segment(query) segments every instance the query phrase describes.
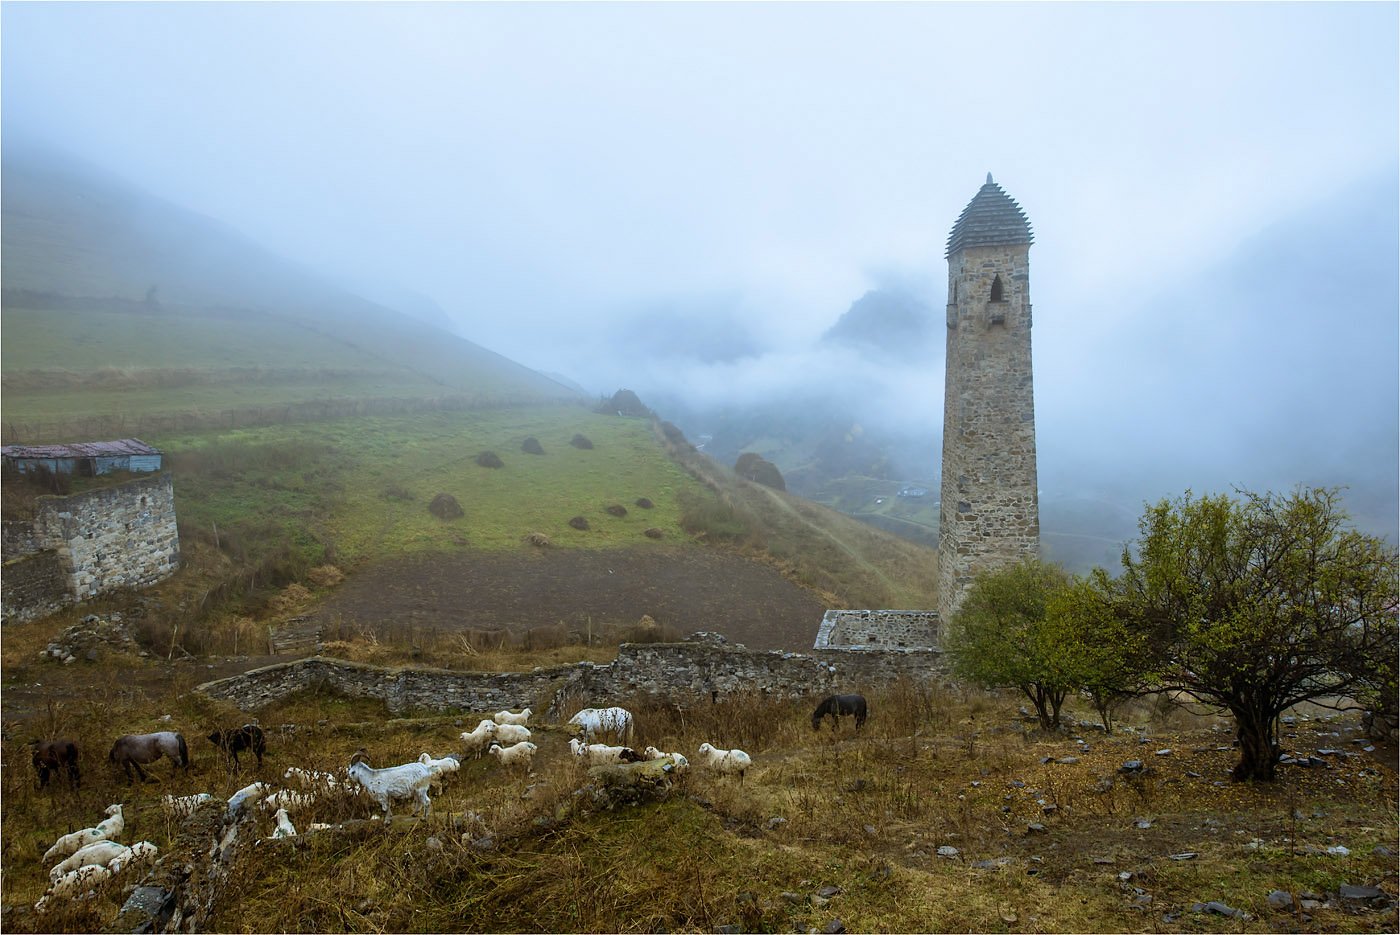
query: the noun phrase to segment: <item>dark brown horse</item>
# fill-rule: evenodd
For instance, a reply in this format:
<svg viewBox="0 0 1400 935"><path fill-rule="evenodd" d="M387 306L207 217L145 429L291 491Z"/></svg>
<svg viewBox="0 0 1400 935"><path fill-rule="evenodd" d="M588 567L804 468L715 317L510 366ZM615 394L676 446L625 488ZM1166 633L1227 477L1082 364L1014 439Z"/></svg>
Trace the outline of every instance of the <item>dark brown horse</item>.
<svg viewBox="0 0 1400 935"><path fill-rule="evenodd" d="M237 728L214 732L208 736L208 740L231 758L233 767L238 768L238 752L251 751L256 756L258 768L262 767L262 757L266 750L265 736L260 727L254 724L246 724Z"/></svg>
<svg viewBox="0 0 1400 935"><path fill-rule="evenodd" d="M43 788L47 785L51 771L56 774L61 770L66 771L71 789L78 789L80 782L80 776L78 763L79 753L77 745L70 739L57 739L48 741L30 741L34 748L32 762L38 774L39 787Z"/></svg>
<svg viewBox="0 0 1400 935"><path fill-rule="evenodd" d="M832 719L833 732L839 725L839 717L849 715L854 715L856 729L860 730L867 718L867 702L863 695L856 694L829 696L820 703L812 715L812 726L814 730L819 729L822 719L829 715Z"/></svg>
<svg viewBox="0 0 1400 935"><path fill-rule="evenodd" d="M109 761L122 766L130 783L132 765L143 781L148 781L147 775L141 765L152 763L164 755L172 760L172 777L176 768L183 768L188 774L190 761L186 741L180 733L170 731L145 734L124 735L115 742L109 755Z"/></svg>

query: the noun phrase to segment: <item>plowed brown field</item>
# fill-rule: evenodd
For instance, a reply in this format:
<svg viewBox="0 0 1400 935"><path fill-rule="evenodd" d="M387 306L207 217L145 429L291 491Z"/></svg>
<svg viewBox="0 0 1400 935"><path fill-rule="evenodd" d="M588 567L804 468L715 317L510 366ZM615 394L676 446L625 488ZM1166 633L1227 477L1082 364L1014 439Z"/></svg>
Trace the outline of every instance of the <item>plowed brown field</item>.
<svg viewBox="0 0 1400 935"><path fill-rule="evenodd" d="M329 637L337 626L506 629L516 632L564 622L572 627L635 624L644 614L684 635L699 630L715 631L752 649L810 650L826 606L815 594L787 580L777 570L728 553L705 549L633 549L601 551L556 550L407 556L358 569L316 612Z"/></svg>

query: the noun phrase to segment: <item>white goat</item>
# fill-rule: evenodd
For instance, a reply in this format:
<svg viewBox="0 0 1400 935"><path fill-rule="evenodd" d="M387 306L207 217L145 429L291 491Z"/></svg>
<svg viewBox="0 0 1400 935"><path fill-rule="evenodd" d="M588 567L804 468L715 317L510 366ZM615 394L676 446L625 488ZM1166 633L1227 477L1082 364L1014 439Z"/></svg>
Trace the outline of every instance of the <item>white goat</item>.
<svg viewBox="0 0 1400 935"><path fill-rule="evenodd" d="M747 753L739 749L724 750L716 748L707 742L700 746L699 753L704 759L706 765L725 774L737 774L742 782L746 771L752 764L752 759Z"/></svg>
<svg viewBox="0 0 1400 935"><path fill-rule="evenodd" d="M279 808L275 814L276 828L273 835L274 839L288 838L297 836L297 831L290 821L287 812L285 808Z"/></svg>
<svg viewBox="0 0 1400 935"><path fill-rule="evenodd" d="M318 795L313 792L299 792L287 789L282 789L264 797L261 804L266 810L271 811L291 809L301 809L309 807L317 801Z"/></svg>
<svg viewBox="0 0 1400 935"><path fill-rule="evenodd" d="M161 803L163 810L173 817L188 817L204 802L213 800L213 796L207 792L203 792L192 795L184 796L162 795Z"/></svg>
<svg viewBox="0 0 1400 935"><path fill-rule="evenodd" d="M570 749L574 755L595 765L621 763L638 762L643 758L633 750L624 746L610 746L602 744L584 744L576 738L570 738Z"/></svg>
<svg viewBox="0 0 1400 935"><path fill-rule="evenodd" d="M113 873L108 867L92 863L67 873L54 882L47 893L36 902L34 907L37 912L43 913L47 910L50 899L58 897L75 898L90 892L110 879Z"/></svg>
<svg viewBox="0 0 1400 935"><path fill-rule="evenodd" d="M267 782L257 781L237 791L228 799L227 814L228 818L234 818L244 806L254 803L270 790L271 786Z"/></svg>
<svg viewBox="0 0 1400 935"><path fill-rule="evenodd" d="M108 817L93 827L82 829L62 836L47 850L42 859L45 862L70 855L88 844L103 840L112 840L121 834L124 828L121 804L109 805L105 812Z"/></svg>
<svg viewBox="0 0 1400 935"><path fill-rule="evenodd" d="M625 743L631 743L633 730L633 718L630 712L620 707L609 707L604 709L586 708L579 711L567 722L570 727L582 732L585 741L591 741L597 736L603 734L612 734Z"/></svg>
<svg viewBox="0 0 1400 935"><path fill-rule="evenodd" d="M414 798L417 803L417 811L421 811L424 818L430 814L430 802L428 790L434 774L430 768L419 761L382 769L373 769L366 763L364 752L359 750L352 759L348 772L351 778L359 783L379 804L383 810L386 824L391 820L390 800L396 798Z"/></svg>
<svg viewBox="0 0 1400 935"><path fill-rule="evenodd" d="M432 787L441 788L443 781L443 774L457 771L460 767L460 760L454 755L450 754L442 758L435 759L429 753L425 752L419 756L419 762L428 767L433 772Z"/></svg>
<svg viewBox="0 0 1400 935"><path fill-rule="evenodd" d="M689 768L688 759L683 755L679 753L666 753L653 746L647 746L643 751L643 756L648 760L658 759L668 757L672 759L675 765L677 771L683 771Z"/></svg>
<svg viewBox="0 0 1400 935"><path fill-rule="evenodd" d="M83 866L94 865L106 866L116 857L128 850L127 846L115 841L101 840L84 846L54 866L49 872L50 882L55 883L64 875Z"/></svg>
<svg viewBox="0 0 1400 935"><path fill-rule="evenodd" d="M531 731L524 726L508 724L499 724L495 727L494 734L495 740L505 746L511 745L530 740L532 735Z"/></svg>
<svg viewBox="0 0 1400 935"><path fill-rule="evenodd" d="M529 768L532 763L532 759L538 748L533 742L523 741L508 747L503 747L494 741L488 751L491 755L495 755L503 766L512 767L524 766Z"/></svg>
<svg viewBox="0 0 1400 935"><path fill-rule="evenodd" d="M493 738L497 725L492 719L482 719L476 728L469 732L460 733L460 738L466 745L467 752L475 753L478 758Z"/></svg>
<svg viewBox="0 0 1400 935"><path fill-rule="evenodd" d="M523 726L527 724L532 713L531 708L527 707L517 714L507 710L499 711L494 716L495 723L502 724L519 725Z"/></svg>

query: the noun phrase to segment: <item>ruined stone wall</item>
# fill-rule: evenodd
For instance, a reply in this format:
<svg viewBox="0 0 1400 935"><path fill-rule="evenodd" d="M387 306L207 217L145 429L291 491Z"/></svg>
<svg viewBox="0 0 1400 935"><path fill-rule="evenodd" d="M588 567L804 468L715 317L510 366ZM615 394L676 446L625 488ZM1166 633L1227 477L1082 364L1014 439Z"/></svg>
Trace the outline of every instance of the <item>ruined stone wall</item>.
<svg viewBox="0 0 1400 935"><path fill-rule="evenodd" d="M171 474L164 474L64 497L40 497L36 503L35 537L47 547L54 549L64 564L71 598L80 601L114 589L148 586L168 576L179 567L179 548Z"/></svg>
<svg viewBox="0 0 1400 935"><path fill-rule="evenodd" d="M55 612L72 601L68 588L68 578L65 567L54 551L39 551L7 561L0 570L0 605L4 622L23 622Z"/></svg>
<svg viewBox="0 0 1400 935"><path fill-rule="evenodd" d="M945 621L953 616L973 578L981 572L1039 555L1039 523L1031 343L1031 308L1028 284L1028 244L968 247L950 256L939 550L940 615ZM1000 276L1003 300L991 301L992 283Z"/></svg>
<svg viewBox="0 0 1400 935"><path fill-rule="evenodd" d="M815 650L874 651L895 651L932 650L938 648L939 618L937 612L897 610L828 610L824 616L814 643Z"/></svg>
<svg viewBox="0 0 1400 935"><path fill-rule="evenodd" d="M380 699L395 716L415 710L454 710L484 712L529 706L542 713L572 703L575 707L613 704L642 696L700 704L734 692L755 691L781 698L797 698L860 690L893 681L901 676L926 679L942 675L941 653L933 652L826 654L824 658L785 652L754 652L709 636L702 640L662 644L623 644L613 664L581 663L520 673L477 673L430 669L393 669L319 657L270 666L198 686L199 691L249 711L306 688L329 688L350 696Z"/></svg>
<svg viewBox="0 0 1400 935"><path fill-rule="evenodd" d="M0 524L0 557L7 561L40 551L43 547L37 537L33 522L16 520L7 520Z"/></svg>

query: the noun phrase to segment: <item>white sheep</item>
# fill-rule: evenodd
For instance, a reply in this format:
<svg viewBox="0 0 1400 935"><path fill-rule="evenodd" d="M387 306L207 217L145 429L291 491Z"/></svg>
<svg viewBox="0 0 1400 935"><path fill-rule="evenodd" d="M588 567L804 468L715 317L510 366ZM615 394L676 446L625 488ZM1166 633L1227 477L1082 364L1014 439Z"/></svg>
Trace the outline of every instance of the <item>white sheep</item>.
<svg viewBox="0 0 1400 935"><path fill-rule="evenodd" d="M318 800L318 795L313 792L299 792L287 789L282 789L264 797L261 803L263 808L269 811L275 811L281 809L301 809L308 808Z"/></svg>
<svg viewBox="0 0 1400 935"><path fill-rule="evenodd" d="M213 796L206 791L192 795L182 796L166 795L162 796L161 801L162 809L169 815L173 817L189 817L202 803L213 800Z"/></svg>
<svg viewBox="0 0 1400 935"><path fill-rule="evenodd" d="M454 755L450 754L442 758L435 759L429 753L425 752L419 756L419 762L428 767L433 772L432 787L439 788L443 785L443 774L457 771L460 767L460 760Z"/></svg>
<svg viewBox="0 0 1400 935"><path fill-rule="evenodd" d="M531 708L527 707L517 714L508 710L504 710L496 713L494 717L495 722L502 725L506 724L523 726L527 724L532 713Z"/></svg>
<svg viewBox="0 0 1400 935"><path fill-rule="evenodd" d="M238 790L229 798L227 808L227 817L231 819L235 817L245 805L250 805L258 800L272 788L269 783L260 781L252 783Z"/></svg>
<svg viewBox="0 0 1400 935"><path fill-rule="evenodd" d="M528 768L531 764L532 759L538 748L533 742L523 741L508 747L504 747L494 741L488 751L491 755L495 755L503 766L516 767L523 765Z"/></svg>
<svg viewBox="0 0 1400 935"><path fill-rule="evenodd" d="M158 852L157 846L148 841L141 841L134 844L127 848L123 853L119 854L107 864L107 868L114 874L119 873L132 863L154 858Z"/></svg>
<svg viewBox="0 0 1400 935"><path fill-rule="evenodd" d="M612 734L625 743L631 743L633 730L633 718L631 713L623 708L615 706L601 709L586 708L579 711L567 722L570 727L582 733L585 741L591 741L597 736L603 734Z"/></svg>
<svg viewBox="0 0 1400 935"><path fill-rule="evenodd" d="M288 838L297 836L297 831L290 821L287 812L285 808L279 808L275 814L276 828L273 835L274 839Z"/></svg>
<svg viewBox="0 0 1400 935"><path fill-rule="evenodd" d="M737 774L742 782L746 771L752 764L752 759L747 753L739 749L724 750L716 748L707 742L700 746L699 753L704 759L706 765L725 774Z"/></svg>
<svg viewBox="0 0 1400 935"><path fill-rule="evenodd" d="M363 749L355 754L348 770L350 777L359 783L379 804L383 810L386 823L391 821L390 800L396 798L414 798L418 805L416 811L421 811L424 818L430 814L430 801L428 790L434 773L420 761L382 769L374 769L368 766Z"/></svg>
<svg viewBox="0 0 1400 935"><path fill-rule="evenodd" d="M104 840L114 840L124 829L121 804L112 804L104 812L108 817L93 827L82 829L62 836L47 850L42 859L46 863L52 859L65 857L74 853L85 845Z"/></svg>
<svg viewBox="0 0 1400 935"><path fill-rule="evenodd" d="M96 864L91 864L76 869L65 874L52 884L48 892L36 902L34 907L37 912L46 913L50 899L59 897L74 898L87 894L110 879L113 873L108 867Z"/></svg>
<svg viewBox="0 0 1400 935"><path fill-rule="evenodd" d="M524 726L506 724L498 724L494 731L494 739L503 746L507 746L531 740L532 732Z"/></svg>
<svg viewBox="0 0 1400 935"><path fill-rule="evenodd" d="M643 751L644 759L651 760L669 757L673 760L677 771L683 771L689 768L688 759L683 755L679 753L666 753L653 746L647 746Z"/></svg>
<svg viewBox="0 0 1400 935"><path fill-rule="evenodd" d="M294 781L303 789L325 792L349 788L345 780L329 773L305 769L291 765L284 773L283 779Z"/></svg>
<svg viewBox="0 0 1400 935"><path fill-rule="evenodd" d="M478 758L493 738L497 725L492 719L483 719L478 724L476 728L469 732L460 733L460 738L466 745L467 752L475 753Z"/></svg>
<svg viewBox="0 0 1400 935"><path fill-rule="evenodd" d="M594 765L637 762L643 758L626 746L610 746L602 744L584 744L576 738L571 738L569 743L572 754Z"/></svg>
<svg viewBox="0 0 1400 935"><path fill-rule="evenodd" d="M128 850L127 846L115 841L101 840L84 846L54 866L49 872L51 883L55 883L66 874L83 866L94 865L106 866L116 857Z"/></svg>

